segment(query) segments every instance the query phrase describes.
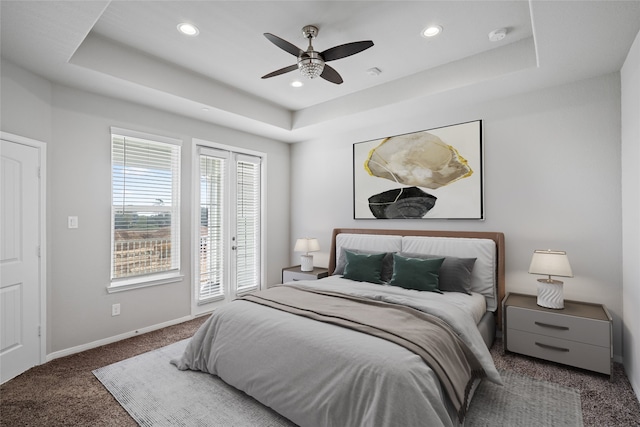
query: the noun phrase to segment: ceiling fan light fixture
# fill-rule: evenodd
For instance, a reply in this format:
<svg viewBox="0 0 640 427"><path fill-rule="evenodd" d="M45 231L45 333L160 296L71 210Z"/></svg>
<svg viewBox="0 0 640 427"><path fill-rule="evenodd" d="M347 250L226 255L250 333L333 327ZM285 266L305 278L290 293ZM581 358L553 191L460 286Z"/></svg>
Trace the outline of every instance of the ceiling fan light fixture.
<svg viewBox="0 0 640 427"><path fill-rule="evenodd" d="M181 23L177 25L178 32L179 31L185 35L192 36L196 36L199 34L199 30L195 25L188 23Z"/></svg>
<svg viewBox="0 0 640 427"><path fill-rule="evenodd" d="M318 56L316 52L306 52L305 55L300 58L298 62L298 67L302 75L308 78L313 79L320 76L324 69L325 64L323 60Z"/></svg>
<svg viewBox="0 0 640 427"><path fill-rule="evenodd" d="M439 25L433 25L425 28L421 33L422 37L429 38L434 37L438 35L443 31L443 27Z"/></svg>

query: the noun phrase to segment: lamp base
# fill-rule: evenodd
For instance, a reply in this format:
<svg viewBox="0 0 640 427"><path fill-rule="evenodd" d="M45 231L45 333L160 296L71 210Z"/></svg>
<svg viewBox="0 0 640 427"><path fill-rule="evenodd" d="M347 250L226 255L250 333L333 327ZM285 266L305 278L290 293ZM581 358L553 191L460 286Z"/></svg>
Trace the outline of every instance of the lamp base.
<svg viewBox="0 0 640 427"><path fill-rule="evenodd" d="M564 309L563 288L563 282L555 280L545 279L538 279L538 286L537 305L548 308L555 309Z"/></svg>
<svg viewBox="0 0 640 427"><path fill-rule="evenodd" d="M306 272L313 271L313 255L301 255L301 271Z"/></svg>

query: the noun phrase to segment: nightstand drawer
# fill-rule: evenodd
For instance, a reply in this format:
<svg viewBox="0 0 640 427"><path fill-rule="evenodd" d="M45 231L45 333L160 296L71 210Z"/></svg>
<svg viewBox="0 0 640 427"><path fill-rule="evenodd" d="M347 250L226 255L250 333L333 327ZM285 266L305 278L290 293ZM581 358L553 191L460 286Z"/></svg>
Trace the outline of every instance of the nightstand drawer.
<svg viewBox="0 0 640 427"><path fill-rule="evenodd" d="M283 281L286 282L290 281L309 280L313 280L318 279L316 275L309 272L302 272L286 271L283 273L284 277Z"/></svg>
<svg viewBox="0 0 640 427"><path fill-rule="evenodd" d="M571 316L559 313L552 313L512 306L507 306L508 328L540 335L602 347L608 352L610 344L610 322L581 317ZM509 342L513 337L509 336Z"/></svg>
<svg viewBox="0 0 640 427"><path fill-rule="evenodd" d="M328 271L326 268L318 267L314 267L312 271L302 271L300 266L294 266L282 269L282 283L285 283L293 281L308 280L315 280L323 278L328 276Z"/></svg>
<svg viewBox="0 0 640 427"><path fill-rule="evenodd" d="M507 349L510 351L535 357L569 365L611 375L611 365L610 348L586 344L578 342L565 340L522 331L508 330L508 338ZM508 319L511 323L512 318Z"/></svg>

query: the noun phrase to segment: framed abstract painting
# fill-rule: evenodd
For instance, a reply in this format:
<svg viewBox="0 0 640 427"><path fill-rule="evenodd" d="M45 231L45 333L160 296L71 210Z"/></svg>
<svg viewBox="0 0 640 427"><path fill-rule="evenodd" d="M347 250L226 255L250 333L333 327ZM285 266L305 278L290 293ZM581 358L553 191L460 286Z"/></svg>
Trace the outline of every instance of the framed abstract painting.
<svg viewBox="0 0 640 427"><path fill-rule="evenodd" d="M354 190L354 219L484 219L483 186L483 157L482 120L469 122L353 144Z"/></svg>

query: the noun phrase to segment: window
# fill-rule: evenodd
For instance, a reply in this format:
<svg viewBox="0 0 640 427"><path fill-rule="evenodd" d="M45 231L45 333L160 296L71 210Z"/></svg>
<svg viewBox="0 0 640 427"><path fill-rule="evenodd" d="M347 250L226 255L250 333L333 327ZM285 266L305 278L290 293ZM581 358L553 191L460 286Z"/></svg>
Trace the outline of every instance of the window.
<svg viewBox="0 0 640 427"><path fill-rule="evenodd" d="M198 199L199 225L198 229L199 259L195 268L199 279L196 284L195 301L197 306L234 297L238 294L260 288L261 278L260 240L261 228L261 157L204 147L198 147L198 170L199 180Z"/></svg>
<svg viewBox="0 0 640 427"><path fill-rule="evenodd" d="M180 141L167 138L112 128L112 210L111 221L112 225L111 266L111 287L129 287L133 285L163 283L179 276L180 262Z"/></svg>

